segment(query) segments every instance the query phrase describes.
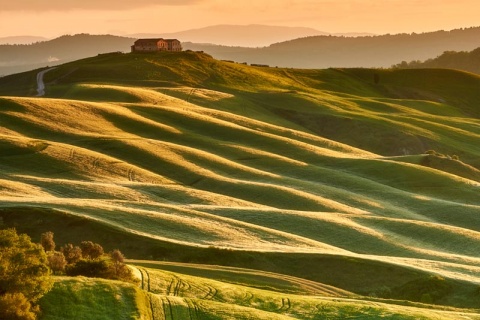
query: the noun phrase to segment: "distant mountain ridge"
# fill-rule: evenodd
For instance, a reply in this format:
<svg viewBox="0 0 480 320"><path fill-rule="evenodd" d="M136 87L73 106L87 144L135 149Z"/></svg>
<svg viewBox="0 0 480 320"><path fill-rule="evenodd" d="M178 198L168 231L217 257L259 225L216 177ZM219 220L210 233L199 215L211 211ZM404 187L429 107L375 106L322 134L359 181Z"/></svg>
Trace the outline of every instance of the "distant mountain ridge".
<svg viewBox="0 0 480 320"><path fill-rule="evenodd" d="M16 45L23 44L31 44L37 42L46 41L49 39L45 37L33 36L10 36L8 37L0 37L0 45L9 44L13 45L18 44Z"/></svg>
<svg viewBox="0 0 480 320"><path fill-rule="evenodd" d="M255 48L225 46L187 42L178 36L185 50L204 51L217 59L284 67L320 69L334 67L390 67L402 61L425 60L439 55L446 51L469 51L480 47L480 26L462 29L416 34L405 34L374 36L351 37L339 36L315 36L305 37L273 44L267 47ZM0 45L0 76L25 71L50 65L54 65L109 52L129 52L131 45L136 38L131 38L108 35L95 35L82 34L71 36L64 36L48 41L26 45ZM165 34L165 38L173 35Z"/></svg>
<svg viewBox="0 0 480 320"><path fill-rule="evenodd" d="M472 50L480 46L480 27L464 28L450 31L440 31L418 34L404 34L356 37L320 36L306 37L270 45L269 47L255 49L251 48L237 48L222 46L207 45L188 43L183 45L186 49L205 51L218 59L231 60L242 62L265 64L282 67L309 68L352 67L390 67L400 61L423 60L437 56L445 51L457 51Z"/></svg>
<svg viewBox="0 0 480 320"><path fill-rule="evenodd" d="M176 38L180 39L184 42L204 43L228 46L255 47L263 47L268 46L274 43L286 41L303 37L322 35L353 36L364 36L369 34L363 33L353 33L333 34L311 28L301 27L271 26L267 25L252 24L250 25L217 25L196 29L192 29L179 32L162 34L158 33L143 33L130 35L131 37L140 38L153 38L157 37Z"/></svg>
<svg viewBox="0 0 480 320"><path fill-rule="evenodd" d="M74 36L68 35L62 36L52 40L25 45L0 45L0 76L25 71L50 65L54 65L71 61L86 57L94 56L100 53L112 52L119 51L126 52L130 50L130 45L133 44L134 39L109 35L99 35L79 34Z"/></svg>

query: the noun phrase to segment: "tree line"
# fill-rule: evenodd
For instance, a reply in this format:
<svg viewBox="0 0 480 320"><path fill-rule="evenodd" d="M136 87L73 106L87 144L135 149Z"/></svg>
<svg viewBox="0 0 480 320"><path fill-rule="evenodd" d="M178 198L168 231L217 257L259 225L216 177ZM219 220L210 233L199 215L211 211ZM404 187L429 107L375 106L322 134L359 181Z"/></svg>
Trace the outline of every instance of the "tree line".
<svg viewBox="0 0 480 320"><path fill-rule="evenodd" d="M480 48L478 48L470 52L466 51L446 51L442 54L432 59L428 59L424 61L417 60L409 61L411 62L403 61L392 66L394 68L406 69L429 68L444 68L461 70L470 72L480 74Z"/></svg>
<svg viewBox="0 0 480 320"><path fill-rule="evenodd" d="M40 311L38 304L39 299L52 288L54 281L52 275L61 275L95 277L125 281L134 283L138 282L131 270L124 262L125 258L119 249L106 253L101 245L90 241L83 241L78 245L67 243L56 250L53 232L46 232L41 235L40 243L35 243L25 234L17 234L15 229L0 230L0 319L17 320L35 320Z"/></svg>

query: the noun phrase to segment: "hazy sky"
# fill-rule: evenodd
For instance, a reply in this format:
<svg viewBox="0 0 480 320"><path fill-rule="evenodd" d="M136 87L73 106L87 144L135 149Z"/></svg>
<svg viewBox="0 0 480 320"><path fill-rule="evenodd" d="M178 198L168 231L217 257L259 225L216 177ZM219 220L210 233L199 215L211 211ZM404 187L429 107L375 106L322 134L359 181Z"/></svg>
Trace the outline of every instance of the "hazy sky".
<svg viewBox="0 0 480 320"><path fill-rule="evenodd" d="M86 33L98 34L113 33L117 34L173 32L219 24L259 24L312 27L321 31L334 32L368 32L382 34L386 33L417 32L440 30L449 30L462 27L480 26L480 0L242 0L238 1L226 0L44 0L0 0L0 37L18 35L32 35L53 37L65 34Z"/></svg>

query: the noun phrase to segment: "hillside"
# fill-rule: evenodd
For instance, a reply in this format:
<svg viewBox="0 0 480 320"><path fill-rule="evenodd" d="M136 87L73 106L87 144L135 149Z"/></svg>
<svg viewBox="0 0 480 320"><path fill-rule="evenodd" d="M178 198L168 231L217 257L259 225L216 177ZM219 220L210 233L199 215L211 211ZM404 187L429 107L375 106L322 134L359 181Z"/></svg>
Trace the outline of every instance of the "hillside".
<svg viewBox="0 0 480 320"><path fill-rule="evenodd" d="M452 70L390 70L344 69L310 70L254 67L216 60L200 52L150 54L106 54L61 65L45 74L47 96L36 98L36 71L0 78L0 215L4 224L29 233L35 240L41 232L54 231L60 244L86 238L99 242L108 250L118 247L131 258L205 263L256 269L305 279L347 294L424 302L459 308L480 308L478 303L480 224L479 99L480 76ZM312 301L303 300L298 303L312 306Z"/></svg>
<svg viewBox="0 0 480 320"><path fill-rule="evenodd" d="M404 61L394 66L396 68L408 69L413 68L444 68L461 70L478 74L480 74L480 48L470 51L447 51L440 55L435 58L428 59L422 62L418 60L408 62Z"/></svg>

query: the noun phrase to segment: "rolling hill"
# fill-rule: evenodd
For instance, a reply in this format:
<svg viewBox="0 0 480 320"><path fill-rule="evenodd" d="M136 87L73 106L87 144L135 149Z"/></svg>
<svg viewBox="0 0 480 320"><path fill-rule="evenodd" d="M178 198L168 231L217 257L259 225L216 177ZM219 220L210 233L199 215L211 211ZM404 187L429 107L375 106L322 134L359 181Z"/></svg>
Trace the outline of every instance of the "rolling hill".
<svg viewBox="0 0 480 320"><path fill-rule="evenodd" d="M90 237L108 249L118 248L134 259L183 261L255 269L238 271L238 277L219 268L208 272L200 267L175 266L167 271L205 279L182 278L193 290L165 292L165 283L147 290L155 294L149 305L175 305L216 315L229 304L245 318L259 312L258 318L333 317L337 311L353 316L420 318L478 317L478 285L480 281L480 199L479 124L480 76L459 71L434 69L404 70L338 69L312 70L255 67L216 60L204 53L108 54L64 64L46 73L47 96L35 98L37 70L0 78L0 214L3 224L30 234L35 239L44 231L53 230L60 244ZM204 290L210 286L222 292L220 300ZM299 278L304 289L290 288ZM256 275L253 280L247 275L256 272L276 273ZM368 303L368 296L386 300ZM405 300L438 305L409 304ZM129 290L128 296L135 300L136 294ZM330 300L326 290L338 298ZM244 291L243 298L231 294ZM271 281L282 281L280 288ZM261 300L245 299L251 295ZM225 313L224 319L236 317Z"/></svg>

